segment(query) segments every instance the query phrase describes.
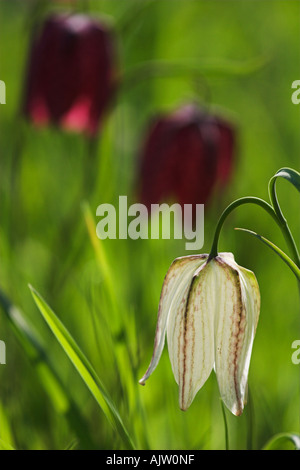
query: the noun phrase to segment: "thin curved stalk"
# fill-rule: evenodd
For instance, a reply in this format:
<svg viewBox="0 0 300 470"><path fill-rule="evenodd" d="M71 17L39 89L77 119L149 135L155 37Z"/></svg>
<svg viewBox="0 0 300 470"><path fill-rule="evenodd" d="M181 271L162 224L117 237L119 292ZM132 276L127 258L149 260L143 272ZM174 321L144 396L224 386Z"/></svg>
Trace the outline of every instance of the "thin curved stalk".
<svg viewBox="0 0 300 470"><path fill-rule="evenodd" d="M293 259L299 268L300 266L300 258L298 250L296 244L289 227L286 219L283 214L280 206L278 200L276 190L276 181L279 175L275 175L270 179L269 184L269 195L276 214L281 223L282 229L283 234L291 252Z"/></svg>
<svg viewBox="0 0 300 470"><path fill-rule="evenodd" d="M250 196L248 197L244 197L236 200L229 205L223 212L220 217L216 228L214 237L210 253L208 260L210 260L217 256L218 252L218 243L221 230L224 223L229 214L235 209L240 206L244 204L255 204L263 208L273 219L282 231L282 225L275 212L272 206L268 203L260 198Z"/></svg>
<svg viewBox="0 0 300 470"><path fill-rule="evenodd" d="M283 251L270 241L257 233L247 229L239 228L234 229L236 230L243 231L248 233L254 236L264 243L265 244L277 254L287 265L291 270L296 277L299 283L300 281L300 270L294 261L286 255Z"/></svg>

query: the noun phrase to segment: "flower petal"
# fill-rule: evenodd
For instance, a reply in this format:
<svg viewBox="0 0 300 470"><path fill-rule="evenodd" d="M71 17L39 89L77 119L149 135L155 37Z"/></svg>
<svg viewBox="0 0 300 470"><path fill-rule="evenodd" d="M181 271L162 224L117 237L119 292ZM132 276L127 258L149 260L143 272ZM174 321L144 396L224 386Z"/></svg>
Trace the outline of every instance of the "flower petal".
<svg viewBox="0 0 300 470"><path fill-rule="evenodd" d="M206 381L210 374L214 364L214 308L215 300L212 294L215 288L214 266L210 263L204 263L197 271L193 277L189 286L187 286L182 297L177 299L176 315L170 316L167 329L169 352L171 363L175 378L179 386L179 404L181 409L185 410L189 407L198 391Z"/></svg>
<svg viewBox="0 0 300 470"><path fill-rule="evenodd" d="M253 272L239 266L239 272L243 290L244 290L245 296L246 326L243 347L241 352L241 356L239 360L239 367L238 376L241 390L246 390L252 349L254 339L260 312L260 293L258 283ZM244 393L244 403L246 403L246 393Z"/></svg>
<svg viewBox="0 0 300 470"><path fill-rule="evenodd" d="M215 368L221 397L228 409L235 415L240 415L243 411L247 389L247 383L252 347L259 314L260 302L259 288L255 277L252 272L240 267L233 260L229 264L220 257L216 257L214 261L217 265L218 285L218 297L215 321Z"/></svg>
<svg viewBox="0 0 300 470"><path fill-rule="evenodd" d="M176 309L174 311L174 305L184 294L186 287L190 285L193 274L200 265L204 263L208 256L209 255L193 255L175 259L167 272L163 285L159 303L158 316L154 345L154 350L150 364L145 374L139 382L143 386L158 364L164 346L166 329L170 311L174 313Z"/></svg>

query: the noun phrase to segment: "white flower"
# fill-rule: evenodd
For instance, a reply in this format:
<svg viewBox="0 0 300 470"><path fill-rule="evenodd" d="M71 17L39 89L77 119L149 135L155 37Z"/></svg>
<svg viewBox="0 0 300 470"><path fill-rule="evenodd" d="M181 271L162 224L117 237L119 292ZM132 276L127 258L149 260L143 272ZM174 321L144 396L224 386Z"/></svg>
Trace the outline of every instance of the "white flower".
<svg viewBox="0 0 300 470"><path fill-rule="evenodd" d="M252 347L260 310L260 296L258 284L254 274L236 263L231 253L221 253L210 261L208 255L193 255L175 259L168 271L163 284L160 300L153 355L148 369L139 383L143 385L158 364L164 345L166 331L170 359L175 379L179 386L179 405L182 410L186 410L192 402L196 394L206 381L214 367L222 400L233 414L238 415L242 413L246 399L248 374Z"/></svg>

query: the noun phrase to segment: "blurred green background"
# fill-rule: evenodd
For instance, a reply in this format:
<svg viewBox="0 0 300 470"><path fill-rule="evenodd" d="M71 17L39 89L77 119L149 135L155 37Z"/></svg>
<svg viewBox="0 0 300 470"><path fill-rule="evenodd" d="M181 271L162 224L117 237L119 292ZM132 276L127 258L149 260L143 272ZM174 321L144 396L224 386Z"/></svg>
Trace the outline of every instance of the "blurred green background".
<svg viewBox="0 0 300 470"><path fill-rule="evenodd" d="M90 147L84 137L49 128L37 130L19 117L31 28L43 2L49 10L74 8L92 15L108 15L117 29L121 68L125 73L138 64L150 60L182 60L245 63L240 71L204 70L203 77L210 91L210 105L228 114L238 128L238 155L231 184L221 197L215 197L205 209L205 243L202 252L208 252L216 223L221 212L234 198L250 195L268 198L268 180L281 167L288 166L299 170L300 143L299 134L300 107L291 103L291 83L299 77L300 43L300 1L210 0L103 1L57 2L2 0L0 4L0 79L6 82L7 102L0 110L0 287L39 334L44 351L39 360L28 361L30 354L18 340L18 335L3 310L0 316L0 339L6 342L7 364L0 366L0 439L18 449L56 449L93 447L119 450L123 445L37 310L28 287L29 282L39 291L68 329L103 381L137 447L144 449L223 449L225 444L222 412L214 372L198 394L187 413L178 408L178 388L173 377L166 346L159 366L144 388L137 385L151 358L159 297L164 276L173 258L187 254L183 240L107 240L101 243L88 233L87 223L96 224L96 208L101 202L116 203L118 196L125 194L134 201L138 149L148 121L157 111L170 110L195 97L201 102L203 97L191 77L148 78L123 89L105 122L94 157L95 191L81 190ZM296 282L287 267L269 249L247 234L233 231L234 227L245 227L256 231L286 250L282 235L271 219L258 207L245 206L234 212L222 230L220 251L232 251L238 263L254 271L261 289L262 305L249 373L250 404L239 418L227 414L231 449L261 448L272 435L281 432L299 431L300 367L291 362L291 343L300 337L299 301ZM299 200L296 190L284 180L277 185L280 202L298 244L300 239ZM68 398L82 417L83 425L73 425L72 414L55 405L57 392L38 370L47 360L51 363ZM15 194L11 194L11 174L16 155L21 156ZM246 73L248 63L262 65ZM102 257L107 260L107 271Z"/></svg>

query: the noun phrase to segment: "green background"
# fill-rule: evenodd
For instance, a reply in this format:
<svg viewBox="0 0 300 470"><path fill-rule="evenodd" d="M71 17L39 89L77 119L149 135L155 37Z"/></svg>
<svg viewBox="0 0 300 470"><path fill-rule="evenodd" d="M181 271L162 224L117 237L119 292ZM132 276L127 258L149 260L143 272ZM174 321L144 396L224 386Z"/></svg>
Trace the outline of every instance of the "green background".
<svg viewBox="0 0 300 470"><path fill-rule="evenodd" d="M268 180L281 167L299 168L300 143L299 130L300 106L292 105L292 81L299 79L300 43L300 1L208 0L161 0L142 2L143 8L137 8L136 2L126 0L73 2L73 7L95 16L107 14L118 31L120 68L125 75L134 67L145 61L191 61L201 67L208 62L213 66L204 69L198 82L188 75L146 78L123 87L104 124L97 146L92 155L85 137L50 128L36 130L23 120L19 113L23 90L30 35L35 21L49 10L71 8L69 2L57 2L2 0L0 4L0 79L6 82L7 104L0 107L0 288L23 313L42 339L45 355L32 363L3 311L0 316L0 338L6 342L7 364L0 366L0 439L18 449L88 448L91 443L82 441L68 416L52 403L57 393L46 380L38 378L38 366L50 360L69 397L82 415L88 442L90 435L97 448L120 449L123 445L43 320L33 301L28 285L32 284L48 302L92 363L116 405L138 449L223 449L225 444L224 426L216 379L213 372L187 412L179 411L178 388L173 377L166 347L159 365L145 387L137 385L151 358L159 297L164 276L173 259L186 254L183 240L107 240L94 246L86 228L87 206L95 224L97 206L104 202L116 204L118 196L125 194L134 201L138 150L148 121L157 111L170 110L192 99L203 100L203 82L210 92L209 106L222 112L234 122L238 131L238 152L232 180L223 194L216 194L205 208L205 242L202 252L209 251L216 222L222 210L235 198L251 195L268 199ZM241 417L227 416L231 449L261 448L272 435L281 432L299 432L300 367L291 363L292 342L300 338L299 302L296 282L287 267L265 246L247 234L234 231L234 227L244 227L258 232L286 250L282 235L270 217L258 207L245 206L236 210L227 221L221 235L220 250L233 252L238 263L254 271L260 285L262 305L249 374L250 402ZM280 202L299 247L299 194L285 181L279 181L278 188ZM86 174L96 178L94 191L82 186ZM98 247L108 263L109 275L97 259ZM12 170L15 159L20 163Z"/></svg>

